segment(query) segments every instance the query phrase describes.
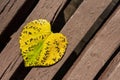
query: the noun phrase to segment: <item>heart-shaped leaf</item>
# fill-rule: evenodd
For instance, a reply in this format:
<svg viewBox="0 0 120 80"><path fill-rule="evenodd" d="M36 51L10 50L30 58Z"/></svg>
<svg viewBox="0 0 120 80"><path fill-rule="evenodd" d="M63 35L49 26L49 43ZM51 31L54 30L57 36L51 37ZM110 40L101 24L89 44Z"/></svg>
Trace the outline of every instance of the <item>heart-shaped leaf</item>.
<svg viewBox="0 0 120 80"><path fill-rule="evenodd" d="M49 22L43 19L38 19L40 20L35 20L27 24L23 29L21 33L19 42L21 51L24 61L26 67L35 66L49 66L54 64L58 62L63 56L65 52L67 46L67 42L68 43L66 38L63 34L59 33L54 33L51 31L51 27Z"/></svg>

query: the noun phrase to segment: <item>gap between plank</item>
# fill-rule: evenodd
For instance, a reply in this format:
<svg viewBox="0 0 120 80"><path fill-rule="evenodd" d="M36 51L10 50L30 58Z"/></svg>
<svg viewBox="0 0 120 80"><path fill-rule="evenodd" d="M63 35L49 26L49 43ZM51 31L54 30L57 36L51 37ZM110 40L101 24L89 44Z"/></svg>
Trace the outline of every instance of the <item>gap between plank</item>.
<svg viewBox="0 0 120 80"><path fill-rule="evenodd" d="M58 71L53 78L53 80L55 80L62 79L67 72L71 67L76 60L79 56L82 51L83 51L85 47L90 41L102 26L107 20L114 11L115 11L119 4L119 0L115 2L113 1L111 2L105 10L99 17L95 22L91 28L80 42L76 48L69 57Z"/></svg>
<svg viewBox="0 0 120 80"><path fill-rule="evenodd" d="M12 34L16 32L26 19L27 17L31 12L34 8L38 2L40 0L36 0L32 1L26 0L26 1L18 11L11 21L6 28L0 35L0 45L1 43L0 52L1 52L7 44L11 39L12 38L10 38Z"/></svg>
<svg viewBox="0 0 120 80"><path fill-rule="evenodd" d="M120 45L116 50L111 56L101 69L99 71L94 78L94 80L98 80L102 73L103 73L110 63L114 58L120 51Z"/></svg>
<svg viewBox="0 0 120 80"><path fill-rule="evenodd" d="M17 68L17 70L14 72L14 74L11 76L10 80L14 80L17 79L17 80L23 80L32 68L29 68L28 69L24 67L24 62L21 63L20 66ZM58 17L60 19L60 17L63 17L60 21L62 21L62 23L64 23L65 24L66 22L63 20L64 17L63 16L64 14L62 14L64 10L66 9L67 6L68 6L70 1L68 0L60 11L60 13L58 14L58 16L56 16L57 14L55 14L56 17L55 20L53 19L52 20L54 20L54 21L51 21L51 24L53 24L53 25L52 27L54 32L55 32L59 30L60 31L60 29L56 29L54 28L55 26L54 26L54 23L57 21L58 21ZM57 27L63 27L64 25L61 26L61 24L58 22L58 26ZM58 8L56 12L57 13L57 12L61 6ZM56 18L57 18L57 19ZM55 22L54 21L55 21Z"/></svg>

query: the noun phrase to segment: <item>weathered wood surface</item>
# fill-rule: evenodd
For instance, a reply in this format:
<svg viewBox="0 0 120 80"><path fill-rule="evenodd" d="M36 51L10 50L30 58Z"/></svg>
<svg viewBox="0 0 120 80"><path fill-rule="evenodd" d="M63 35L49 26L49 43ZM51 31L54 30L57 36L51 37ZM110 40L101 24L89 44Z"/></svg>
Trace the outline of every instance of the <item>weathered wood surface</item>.
<svg viewBox="0 0 120 80"><path fill-rule="evenodd" d="M103 26L90 42L73 65L66 75L67 76L64 76L63 80L93 80L95 76L106 62L118 47L120 44L120 35L119 37L120 31L120 14L119 16L120 12L120 8ZM116 71L114 72L117 74L116 77L117 79L118 72ZM119 65L117 66L116 64L116 67L118 70ZM111 80L115 77L111 76L112 78ZM110 75L115 75L114 73ZM106 80L106 79L102 79L105 80ZM108 79L109 80L110 78Z"/></svg>
<svg viewBox="0 0 120 80"><path fill-rule="evenodd" d="M44 68L33 68L26 77L25 80L39 80L37 79L46 80L51 80L56 73L62 65L64 62L70 55L79 42L91 27L97 19L105 9L110 3L113 0L102 0L104 1L98 0L86 0L84 1L83 1L81 5L79 7L75 13L66 24L61 31L61 33L62 33L67 36L68 41L69 43L68 47L66 51L66 53L60 62L59 62L53 66Z"/></svg>
<svg viewBox="0 0 120 80"><path fill-rule="evenodd" d="M120 34L120 23L120 16L117 14L120 14L120 6L118 9L109 19L103 26L90 42L85 49L81 54L77 60L70 69L63 79L66 80L81 80L92 80L98 72L100 69L113 53L120 44L120 36L117 34ZM67 48L65 56L63 57L61 61L54 65L49 67L42 67L32 68L32 69L25 78L25 80L52 80L55 75L64 63L66 60L75 49L76 47L86 34L91 28L98 19L99 17L100 23L103 18L103 16L100 16L106 9L111 2L113 2L113 5L117 3L119 1L117 0L84 0L76 11L66 24L61 31L64 35L66 35L69 42L68 48ZM0 80L9 80L11 77L21 64L23 60L20 51L18 41L20 33L24 25L30 21L34 20L35 19L44 18L51 22L52 21L53 23L55 19L58 15L58 14L63 7L67 1L68 0L39 0L37 5L36 6L30 14L25 21L20 27L17 32L12 35L12 38L0 54ZM0 13L1 11L0 18L2 27L0 27L0 34L6 27L11 21L22 6L27 1L23 0L19 1L20 0L2 0L0 4ZM119 77L120 71L119 73L120 68L119 59L120 59L118 54L113 60L114 60L108 67L105 71L100 78L100 80L109 79L113 80L114 79L118 79ZM104 14L104 16L107 16L107 15ZM108 13L110 13L109 11L108 9Z"/></svg>
<svg viewBox="0 0 120 80"><path fill-rule="evenodd" d="M27 0L3 0L2 2L1 0L0 7L0 34L3 32L8 25L15 15L25 2ZM16 25L16 27L17 27L17 26Z"/></svg>
<svg viewBox="0 0 120 80"><path fill-rule="evenodd" d="M109 64L107 68L104 72L99 79L100 80L119 80L120 78L120 52L118 52L116 56L115 55L115 59L114 57L113 59L110 64Z"/></svg>
<svg viewBox="0 0 120 80"><path fill-rule="evenodd" d="M45 0L40 0L38 4L37 4L35 8L31 13L24 23L20 28L13 36L13 37L10 41L6 46L2 52L1 51L0 58L0 79L3 80L9 80L10 76L11 77L15 70L16 70L23 60L22 60L19 47L18 40L19 36L23 26L28 22L33 20L35 19L44 18L48 20L49 21L51 21L52 20L54 16L56 16L58 10L58 14L60 10L66 2L66 0L49 0L51 1Z"/></svg>

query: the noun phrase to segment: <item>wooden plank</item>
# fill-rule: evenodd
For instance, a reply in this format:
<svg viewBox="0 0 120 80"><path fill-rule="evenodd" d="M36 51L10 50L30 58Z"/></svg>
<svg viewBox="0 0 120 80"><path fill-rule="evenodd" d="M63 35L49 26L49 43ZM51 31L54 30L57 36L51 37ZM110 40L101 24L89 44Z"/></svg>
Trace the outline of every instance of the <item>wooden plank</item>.
<svg viewBox="0 0 120 80"><path fill-rule="evenodd" d="M105 10L102 14L102 16L101 14L95 23L94 23L91 29L90 29L82 40L81 42L80 40L80 42L77 46L74 51L77 55L79 55L83 48L86 44L87 43L89 42L90 38L92 38L95 33L99 28L102 24L103 26L103 24L106 20L111 14L111 11L112 13L114 9L115 11L115 6L116 8L119 3L119 0L113 0L111 4L110 2L110 4Z"/></svg>
<svg viewBox="0 0 120 80"><path fill-rule="evenodd" d="M4 0L0 0L0 5L3 4ZM1 10L0 9L0 11L1 11Z"/></svg>
<svg viewBox="0 0 120 80"><path fill-rule="evenodd" d="M84 0L75 13L66 24L63 28L61 32L62 33L67 36L68 42L69 42L68 47L66 51L66 53L60 62L59 62L53 66L42 68L44 67L34 68L32 69L25 79L26 80L51 80L55 74L60 68L62 65L72 52L79 42L91 27L97 19L105 9L110 3L111 2L113 1L111 0L101 0L103 1L99 0Z"/></svg>
<svg viewBox="0 0 120 80"><path fill-rule="evenodd" d="M9 79L14 72L21 63L24 60L21 57L19 46L18 39L23 26L28 22L35 19L44 18L50 21L52 20L55 15L56 17L56 13L60 11L60 10L66 2L68 0L51 0L53 1L49 0L40 0L36 7L35 8L29 16L24 23L20 28L12 37L13 37L10 42L9 42L1 53L0 56L0 80L9 80Z"/></svg>
<svg viewBox="0 0 120 80"><path fill-rule="evenodd" d="M0 5L0 35L2 33L10 22L18 11L25 2L27 0L6 0L2 1L2 3Z"/></svg>
<svg viewBox="0 0 120 80"><path fill-rule="evenodd" d="M120 44L120 35L119 37L120 31L120 14L119 16L120 12L120 8L114 15L114 16L111 17L110 20L107 21L100 30L90 42L85 49L81 54L77 60L75 62L71 68L64 77L63 80L93 80L98 71L100 70L105 63L110 57L112 54Z"/></svg>
<svg viewBox="0 0 120 80"><path fill-rule="evenodd" d="M116 80L120 79L120 52L118 52L118 53L108 66L107 68L100 77L99 80Z"/></svg>

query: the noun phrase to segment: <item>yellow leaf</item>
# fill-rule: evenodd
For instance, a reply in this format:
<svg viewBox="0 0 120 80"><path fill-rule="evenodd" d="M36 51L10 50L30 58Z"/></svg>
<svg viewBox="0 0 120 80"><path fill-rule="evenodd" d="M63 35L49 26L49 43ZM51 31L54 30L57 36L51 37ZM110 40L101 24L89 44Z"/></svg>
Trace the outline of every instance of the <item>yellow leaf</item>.
<svg viewBox="0 0 120 80"><path fill-rule="evenodd" d="M59 33L52 33L50 23L47 21L43 19L38 19L40 20L35 20L27 24L23 29L21 33L19 42L21 51L24 61L26 67L35 66L48 66L52 65L56 63L62 58L64 54L68 43L66 38L63 34Z"/></svg>

